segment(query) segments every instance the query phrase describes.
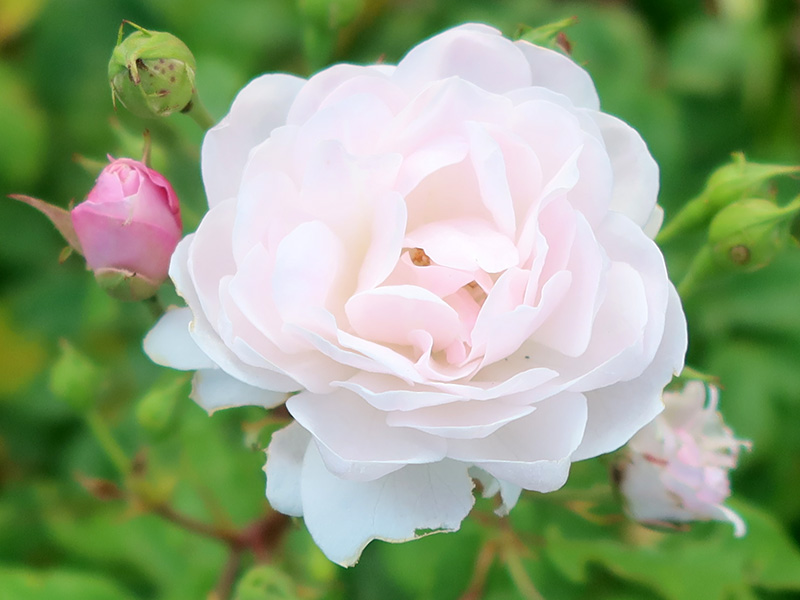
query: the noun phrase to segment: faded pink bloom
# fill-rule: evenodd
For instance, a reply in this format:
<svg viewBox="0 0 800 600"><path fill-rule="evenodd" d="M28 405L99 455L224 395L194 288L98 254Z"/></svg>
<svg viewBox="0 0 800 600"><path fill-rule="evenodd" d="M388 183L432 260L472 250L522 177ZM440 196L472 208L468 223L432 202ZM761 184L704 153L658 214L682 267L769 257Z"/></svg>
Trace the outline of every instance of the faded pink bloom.
<svg viewBox="0 0 800 600"><path fill-rule="evenodd" d="M124 273L129 277L138 276L156 288L166 279L171 255L181 236L182 226L178 199L170 183L160 174L140 162L127 158L114 159L100 174L87 199L71 211L72 223L88 266L100 278L107 273Z"/></svg>
<svg viewBox="0 0 800 600"><path fill-rule="evenodd" d="M723 504L730 494L729 471L736 467L739 452L742 447L749 448L749 443L735 438L717 410L718 389L693 380L679 393L664 393L665 411L634 436L628 446L627 462L623 468L620 488L625 497L628 511L635 519L645 522L684 522L702 520L718 520L733 523L736 537L744 535L746 529L741 517Z"/></svg>

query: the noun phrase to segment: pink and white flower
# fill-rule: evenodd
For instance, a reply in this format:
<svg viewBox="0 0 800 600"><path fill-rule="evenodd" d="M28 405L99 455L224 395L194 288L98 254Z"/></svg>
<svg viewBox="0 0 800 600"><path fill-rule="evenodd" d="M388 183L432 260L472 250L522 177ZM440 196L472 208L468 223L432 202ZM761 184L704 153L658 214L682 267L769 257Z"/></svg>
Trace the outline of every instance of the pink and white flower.
<svg viewBox="0 0 800 600"><path fill-rule="evenodd" d="M210 208L196 232L180 242L169 272L189 307L168 312L144 342L153 361L179 369L195 370L194 399L209 411L248 403L271 407L284 403L296 421L275 435L267 451L267 497L277 510L304 518L313 538L332 561L353 565L370 539L401 541L415 538L419 530L456 530L473 505L473 475L498 486L508 510L523 489L547 492L564 485L571 462L615 450L661 411L661 389L682 366L686 345L685 319L659 250L650 237L659 228L658 169L640 136L624 122L601 112L590 75L564 55L522 41L511 42L489 26L469 24L445 32L413 48L397 66L335 65L307 80L277 73L256 78L239 93L228 115L205 136L201 163Z"/></svg>
<svg viewBox="0 0 800 600"><path fill-rule="evenodd" d="M718 390L712 386L707 387L700 381L691 381L680 393L670 392L663 394L665 410L633 437L628 446L629 450L621 467L620 489L625 497L627 511L637 520L656 523L707 520L727 521L733 523L736 537L744 535L746 528L740 516L723 504L730 495L729 471L736 467L740 448L749 448L749 443L735 438L717 410Z"/></svg>

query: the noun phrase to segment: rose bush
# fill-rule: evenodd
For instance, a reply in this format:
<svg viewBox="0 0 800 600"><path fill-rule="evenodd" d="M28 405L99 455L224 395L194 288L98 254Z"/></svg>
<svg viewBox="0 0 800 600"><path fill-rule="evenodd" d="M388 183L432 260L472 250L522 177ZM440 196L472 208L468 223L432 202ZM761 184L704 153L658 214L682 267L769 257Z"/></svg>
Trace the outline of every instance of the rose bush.
<svg viewBox="0 0 800 600"><path fill-rule="evenodd" d="M445 32L413 48L397 66L336 65L307 80L277 73L256 78L240 92L227 116L205 136L201 165L210 208L196 232L179 243L169 272L189 307L168 312L144 341L152 360L179 369L196 370L193 396L207 411L249 403L272 407L284 402L296 422L275 434L267 452L267 496L276 510L303 517L318 546L335 562L352 565L370 539L407 540L422 530L455 530L473 505L473 476L501 492L505 511L512 507L522 489L548 492L564 484L571 462L615 450L661 411L661 389L682 366L686 345L685 319L660 252L650 237L659 228L658 169L638 133L619 120L602 112L589 74L564 55L522 41L511 42L486 25L465 25Z"/></svg>
<svg viewBox="0 0 800 600"><path fill-rule="evenodd" d="M735 438L717 410L718 390L712 386L707 388L701 381L690 381L681 392L664 393L665 410L635 435L630 442L624 463L620 467L620 489L625 497L627 510L636 520L655 523L712 520L732 522L736 537L744 535L746 528L741 517L723 504L730 495L729 471L736 467L740 449L749 447L749 443Z"/></svg>

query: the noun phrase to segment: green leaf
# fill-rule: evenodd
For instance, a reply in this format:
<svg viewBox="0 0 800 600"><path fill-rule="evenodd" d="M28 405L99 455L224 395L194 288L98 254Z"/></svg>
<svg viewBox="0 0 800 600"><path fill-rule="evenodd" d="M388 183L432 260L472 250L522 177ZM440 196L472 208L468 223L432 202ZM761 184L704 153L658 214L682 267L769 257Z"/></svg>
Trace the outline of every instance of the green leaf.
<svg viewBox="0 0 800 600"><path fill-rule="evenodd" d="M0 600L133 600L135 597L104 577L96 574L76 572L58 569L54 570L38 571L16 567L0 566Z"/></svg>

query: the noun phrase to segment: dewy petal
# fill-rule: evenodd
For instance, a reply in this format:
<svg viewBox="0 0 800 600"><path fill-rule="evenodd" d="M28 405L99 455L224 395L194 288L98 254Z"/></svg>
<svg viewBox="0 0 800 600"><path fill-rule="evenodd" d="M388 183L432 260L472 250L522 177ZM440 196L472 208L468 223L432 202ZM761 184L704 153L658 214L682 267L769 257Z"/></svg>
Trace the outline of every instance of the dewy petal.
<svg viewBox="0 0 800 600"><path fill-rule="evenodd" d="M157 364L179 370L187 370L208 369L216 367L212 360L200 349L190 335L190 324L192 320L192 311L188 308L172 308L167 311L145 337L143 343L144 350L150 359Z"/></svg>
<svg viewBox="0 0 800 600"><path fill-rule="evenodd" d="M589 74L569 58L558 52L548 49L521 40L514 43L522 52L529 64L533 86L540 86L563 94L569 98L576 107L583 107L595 110L599 110L599 100L596 90Z"/></svg>
<svg viewBox="0 0 800 600"><path fill-rule="evenodd" d="M499 30L483 25L470 24L448 30L416 46L399 63L392 79L405 89L418 90L429 83L453 77L464 79L492 93L499 94L531 84L531 74L524 56L513 43L501 36Z"/></svg>
<svg viewBox="0 0 800 600"><path fill-rule="evenodd" d="M374 481L362 482L344 480L332 474L327 468L315 444L310 444L304 458L301 484L303 515L308 529L316 543L329 559L343 566L353 566L367 544L374 539L396 542L410 541L432 531L455 531L474 505L472 478L467 474L468 465L446 460L424 465L410 465Z"/></svg>
<svg viewBox="0 0 800 600"><path fill-rule="evenodd" d="M287 402L287 409L297 421L313 435L328 469L340 477L354 481L367 481L376 479L410 464L436 462L444 457L446 446L445 440L412 429L391 427L386 424L386 413L377 410L355 394L343 389L328 394L320 395L303 392L290 398Z"/></svg>
<svg viewBox="0 0 800 600"><path fill-rule="evenodd" d="M232 377L220 369L201 369L196 372L193 381L191 398L210 414L221 409L239 406L261 406L267 408L272 408L284 402L289 397L287 393L267 390L246 384Z"/></svg>
<svg viewBox="0 0 800 600"><path fill-rule="evenodd" d="M582 443L573 456L573 460L582 460L615 450L627 442L635 433L659 414L663 408L661 397L662 391L673 376L682 370L687 341L686 321L677 293L670 283L668 304L663 338L652 362L642 375L630 381L618 383L605 388L584 392L588 402L589 418Z"/></svg>
<svg viewBox="0 0 800 600"><path fill-rule="evenodd" d="M559 488L565 483L569 471L570 457L582 440L587 417L586 400L583 395L565 392L536 404L536 410L527 416L510 423L484 439L464 440L450 440L448 447L448 457L474 464L499 479L529 490L548 492Z"/></svg>
<svg viewBox="0 0 800 600"><path fill-rule="evenodd" d="M267 477L266 494L268 500L274 509L290 516L299 517L303 516L303 509L301 493L301 476L304 457L311 440L311 435L296 422L291 424L273 434L267 452L267 461L264 468Z"/></svg>
<svg viewBox="0 0 800 600"><path fill-rule="evenodd" d="M202 169L204 185L210 207L236 195L250 150L268 137L272 130L284 124L291 104L306 81L287 74L266 74L255 79L239 92L227 116L207 133L202 146Z"/></svg>

